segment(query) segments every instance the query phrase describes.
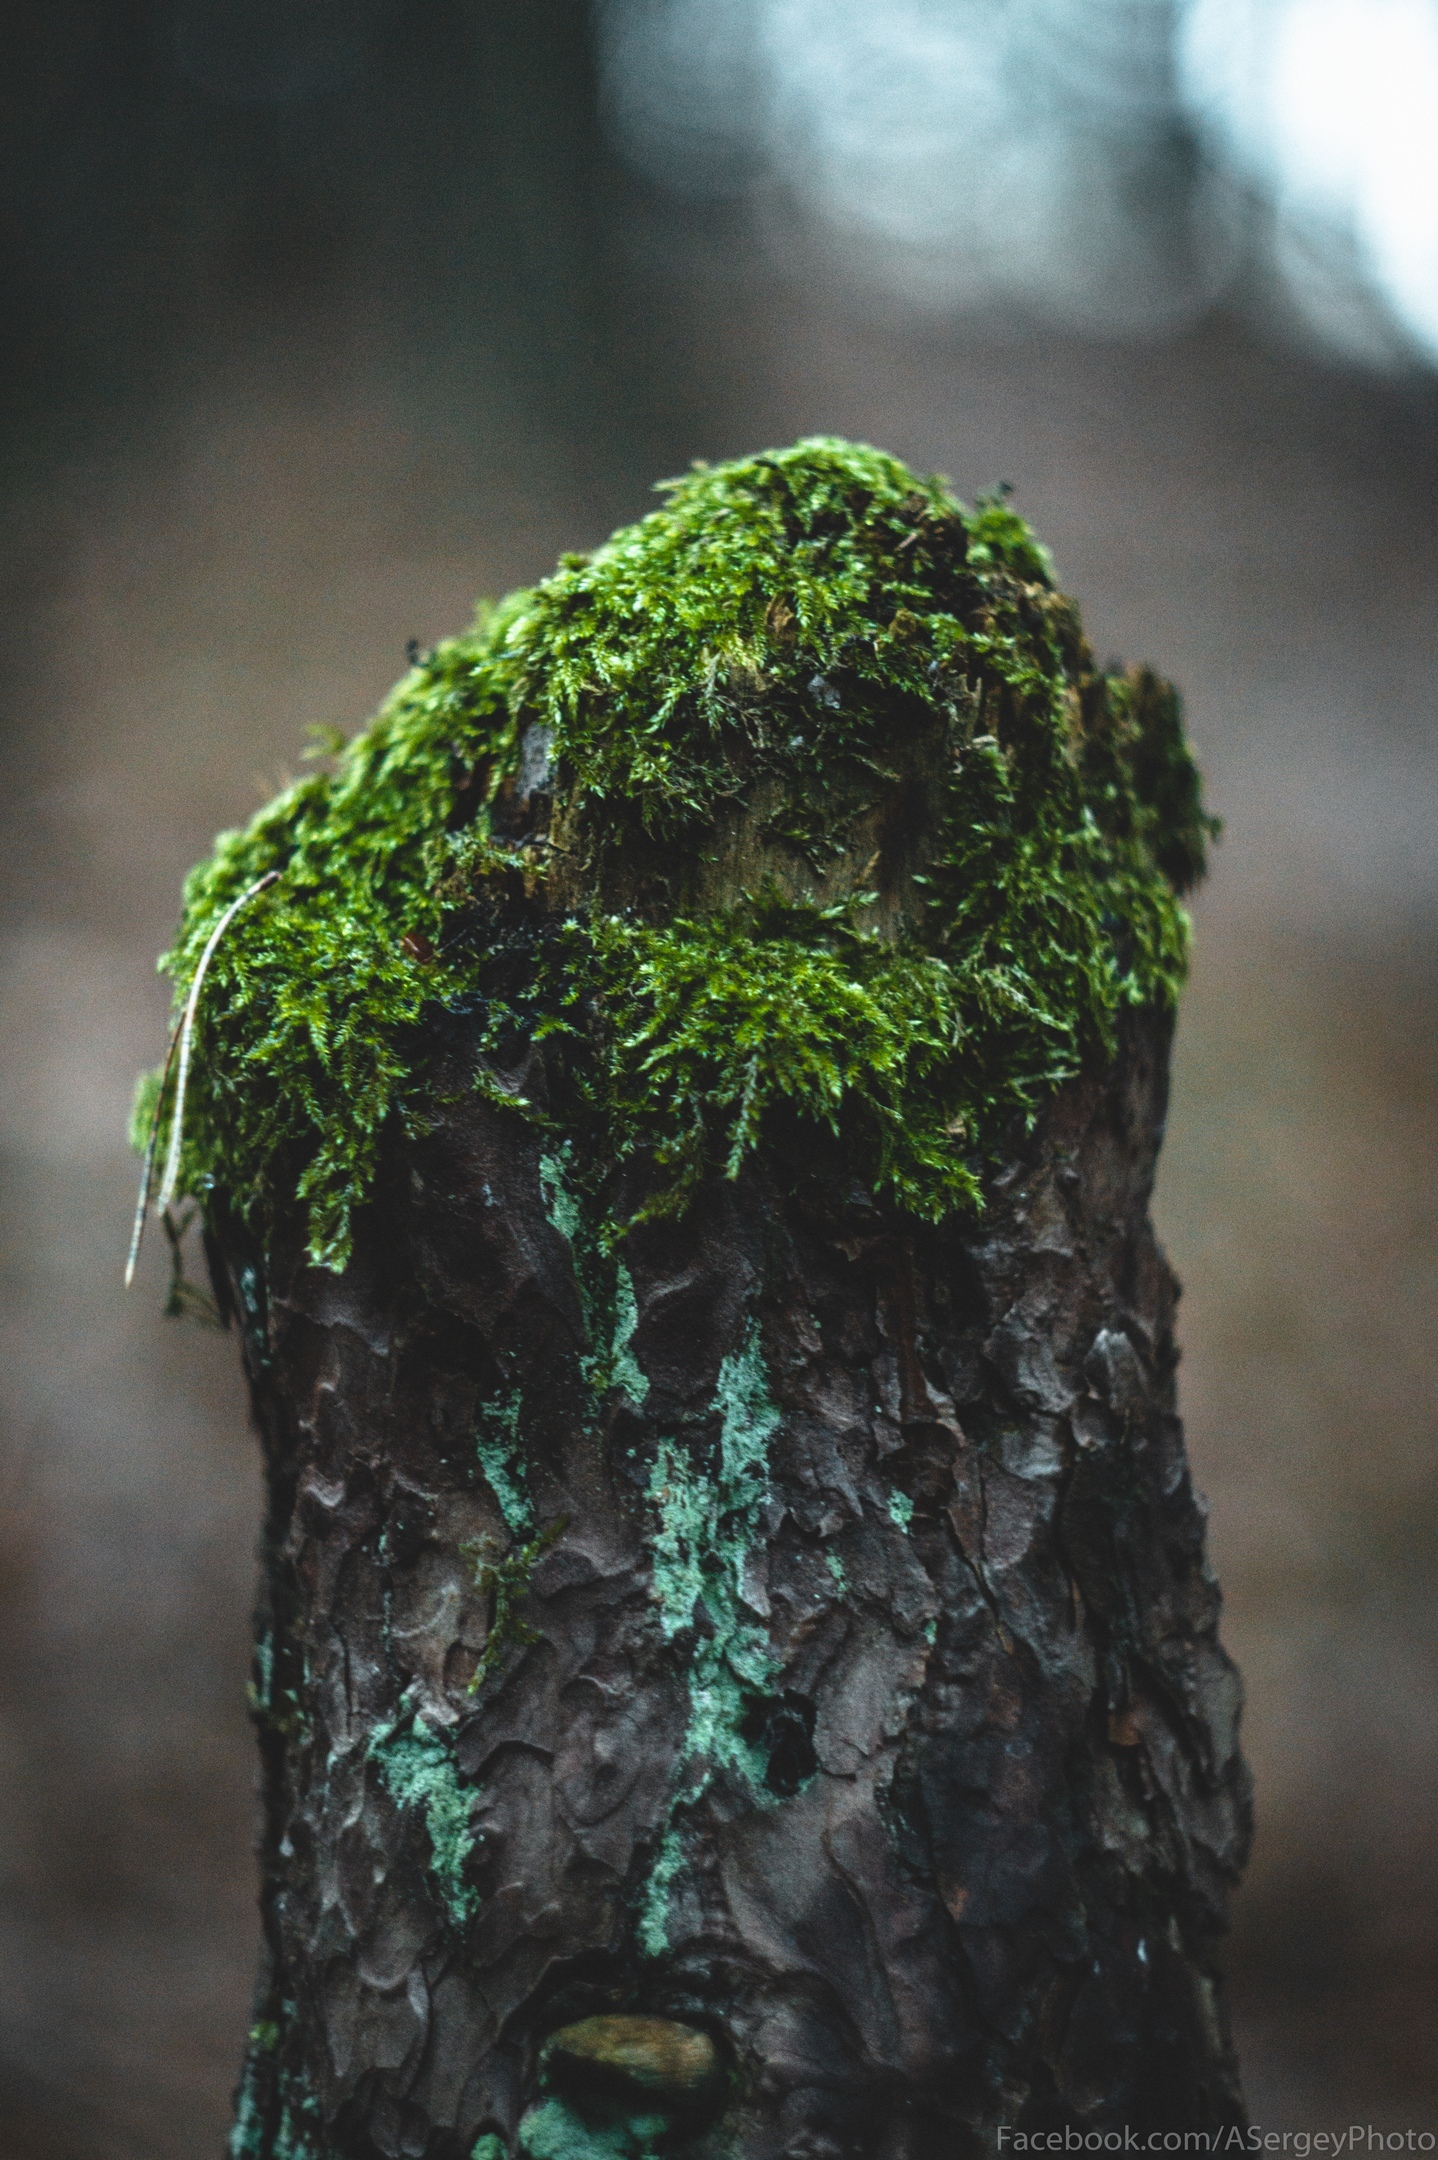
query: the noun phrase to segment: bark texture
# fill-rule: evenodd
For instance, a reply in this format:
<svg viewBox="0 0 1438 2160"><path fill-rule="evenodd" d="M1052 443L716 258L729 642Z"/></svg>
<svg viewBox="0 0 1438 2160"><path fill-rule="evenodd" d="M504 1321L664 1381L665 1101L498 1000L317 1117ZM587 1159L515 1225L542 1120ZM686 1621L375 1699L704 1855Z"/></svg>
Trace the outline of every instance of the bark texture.
<svg viewBox="0 0 1438 2160"><path fill-rule="evenodd" d="M581 2160L923 2160L995 2149L998 2128L1210 2128L1243 2119L1213 1956L1248 1834L1237 1675L1217 1642L1218 1599L1175 1407L1174 1282L1147 1218L1165 1104L1168 1020L1131 1014L1114 1064L1066 1085L990 1187L987 1208L932 1230L878 1204L839 1170L785 1196L758 1164L706 1186L685 1218L632 1233L619 1272L594 1273L542 1132L471 1088L476 1041L463 1017L446 1019L436 1121L424 1139L395 1138L343 1276L307 1266L300 1223L264 1260L220 1221L211 1260L242 1339L271 1481L255 1702L264 1762L262 1871L267 1957L232 2149L239 2155ZM692 2076L667 2067L636 2019L669 2020ZM510 1080L543 1101L542 1051Z"/></svg>

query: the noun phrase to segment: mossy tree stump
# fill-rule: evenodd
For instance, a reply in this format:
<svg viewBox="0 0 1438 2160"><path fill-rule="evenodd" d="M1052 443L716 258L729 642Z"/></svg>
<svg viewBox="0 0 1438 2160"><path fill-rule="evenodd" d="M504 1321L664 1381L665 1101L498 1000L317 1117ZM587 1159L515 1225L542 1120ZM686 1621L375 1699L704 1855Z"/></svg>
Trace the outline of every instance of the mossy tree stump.
<svg viewBox="0 0 1438 2160"><path fill-rule="evenodd" d="M992 2149L1009 2128L1213 2128L1243 2119L1213 1957L1247 1832L1237 1701L1174 1403L1173 1281L1147 1220L1187 925L1176 895L1200 873L1206 828L1172 693L1152 675L1101 676L1027 529L999 500L969 512L880 454L825 440L679 482L662 510L420 662L371 729L197 871L173 968L186 989L224 908L275 871L224 931L201 984L180 1162L202 1204L220 1300L238 1322L270 1477L254 1702L263 1758L266 1962L231 2150L259 2160L345 2155L552 2160L913 2160Z"/></svg>

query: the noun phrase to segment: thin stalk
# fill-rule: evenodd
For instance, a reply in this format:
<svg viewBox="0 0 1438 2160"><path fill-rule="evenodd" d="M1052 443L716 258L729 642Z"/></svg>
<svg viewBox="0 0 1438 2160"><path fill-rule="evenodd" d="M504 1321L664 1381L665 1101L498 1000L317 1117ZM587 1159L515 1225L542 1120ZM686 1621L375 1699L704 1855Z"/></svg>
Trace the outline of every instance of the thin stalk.
<svg viewBox="0 0 1438 2160"><path fill-rule="evenodd" d="M222 914L206 942L193 977L183 1012L170 1037L145 1154L125 1277L127 1289L133 1280L150 1206L150 1188L167 1084L178 1045L179 1059L169 1145L155 1209L165 1215L176 1194L183 1135L183 1117L191 1054L194 1022L201 988L213 955L232 920L253 897L277 880L281 872L273 869L247 887Z"/></svg>

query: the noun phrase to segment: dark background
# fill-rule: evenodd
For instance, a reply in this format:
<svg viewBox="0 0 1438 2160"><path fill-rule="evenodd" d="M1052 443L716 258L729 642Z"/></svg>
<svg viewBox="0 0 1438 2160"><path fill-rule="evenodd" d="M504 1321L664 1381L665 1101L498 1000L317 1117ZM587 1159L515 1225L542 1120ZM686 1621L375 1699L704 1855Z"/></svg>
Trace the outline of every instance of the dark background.
<svg viewBox="0 0 1438 2160"><path fill-rule="evenodd" d="M291 770L311 724L359 725L403 666L405 645L461 626L477 593L507 590L645 509L655 477L818 430L867 438L973 492L1002 479L1054 550L1101 653L1150 658L1178 678L1226 837L1203 896L1156 1211L1185 1286L1183 1404L1227 1599L1227 1640L1246 1670L1260 1831L1229 1960L1254 2114L1265 2127L1438 2127L1438 1606L1435 1602L1434 1058L1438 388L1416 359L1362 371L1296 334L1253 267L1167 329L1066 328L1050 311L905 306L755 186L702 195L641 171L603 116L590 11L562 0L194 0L168 7L56 0L12 13L3 82L3 792L0 1074L0 2152L9 2160L175 2160L221 2149L255 1948L245 1677L258 1480L232 1342L162 1318L158 1254L127 1300L119 1285L135 1171L122 1137L132 1076L160 1052L167 994L153 974L188 864ZM1161 152L1181 182L1196 154L1181 133Z"/></svg>

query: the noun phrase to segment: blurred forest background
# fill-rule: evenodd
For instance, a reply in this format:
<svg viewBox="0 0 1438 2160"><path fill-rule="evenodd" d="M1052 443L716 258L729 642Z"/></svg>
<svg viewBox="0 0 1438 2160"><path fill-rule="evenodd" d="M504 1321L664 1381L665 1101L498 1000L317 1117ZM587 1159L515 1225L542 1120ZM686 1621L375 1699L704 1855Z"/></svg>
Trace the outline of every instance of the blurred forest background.
<svg viewBox="0 0 1438 2160"><path fill-rule="evenodd" d="M243 1702L259 1481L232 1341L163 1319L160 1253L127 1300L119 1284L136 1170L123 1139L133 1074L160 1053L168 994L154 974L187 866L294 768L312 724L357 727L420 644L647 508L649 483L688 464L828 430L874 441L973 492L1004 480L1055 553L1101 656L1148 657L1179 680L1225 838L1202 896L1157 1215L1184 1284L1182 1400L1248 1705L1260 1833L1229 1956L1253 2112L1263 2126L1438 2127L1438 1482L1434 1375L1438 730L1438 9L1420 0L364 0L20 0L0 81L4 571L0 1150L0 2148L9 2160L184 2160L222 2147L253 1968L252 1745Z"/></svg>

